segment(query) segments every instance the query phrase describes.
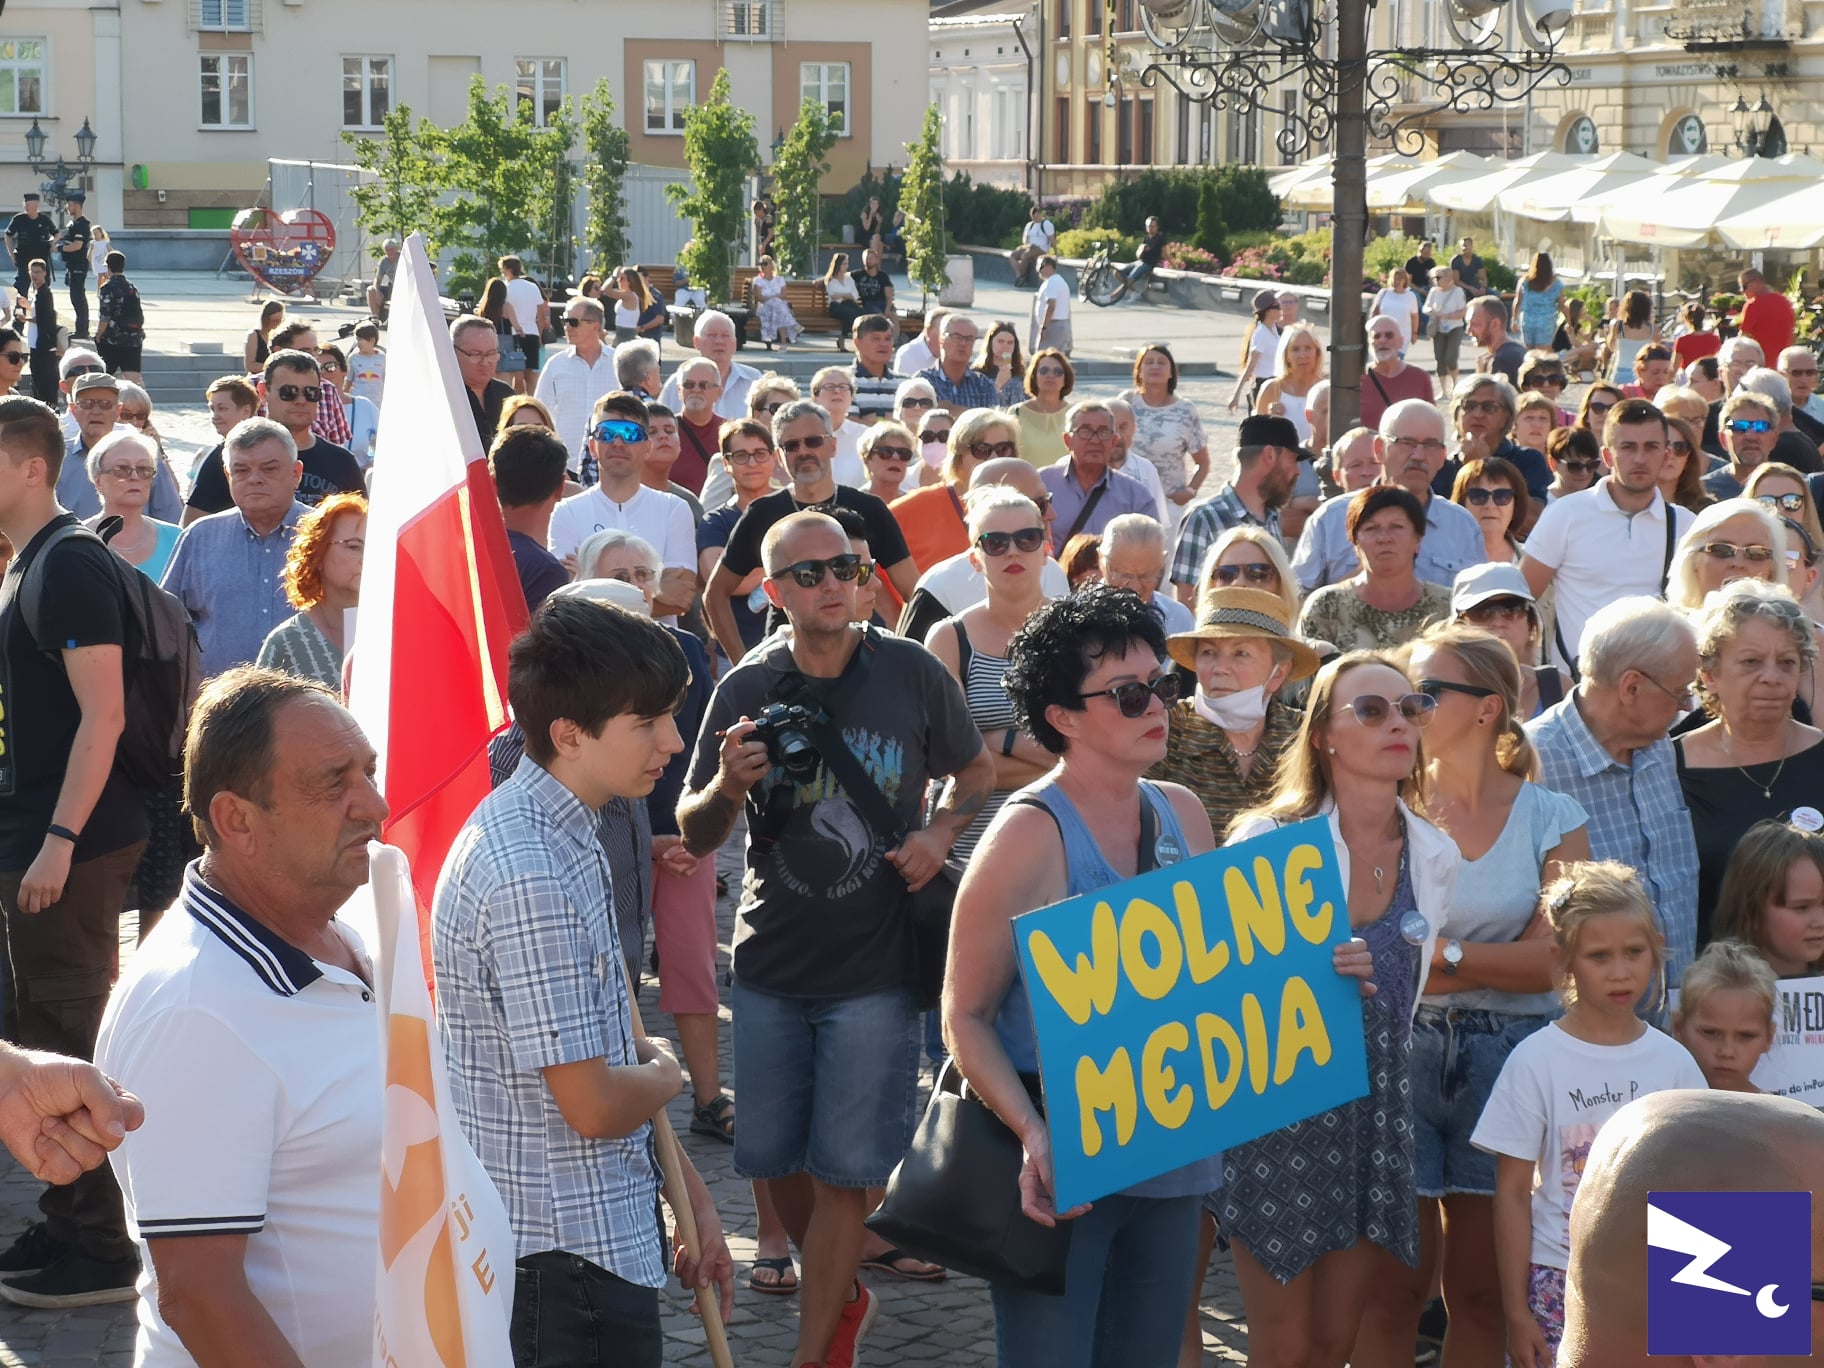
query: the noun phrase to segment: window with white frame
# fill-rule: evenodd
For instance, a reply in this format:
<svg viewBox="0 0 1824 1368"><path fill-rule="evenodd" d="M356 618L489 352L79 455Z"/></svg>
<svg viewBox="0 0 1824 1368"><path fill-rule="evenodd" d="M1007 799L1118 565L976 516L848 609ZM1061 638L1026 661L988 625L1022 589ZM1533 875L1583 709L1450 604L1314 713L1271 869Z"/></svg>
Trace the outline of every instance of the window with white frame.
<svg viewBox="0 0 1824 1368"><path fill-rule="evenodd" d="M851 136L850 99L850 65L845 62L810 62L801 64L801 99L813 100L823 105L829 114L832 125L838 127L841 137Z"/></svg>
<svg viewBox="0 0 1824 1368"><path fill-rule="evenodd" d="M567 90L567 61L562 58L518 58L516 62L516 96L518 108L531 108L535 124L542 127L551 122L560 111Z"/></svg>
<svg viewBox="0 0 1824 1368"><path fill-rule="evenodd" d="M192 19L194 27L205 30L246 31L251 29L255 0L192 0Z"/></svg>
<svg viewBox="0 0 1824 1368"><path fill-rule="evenodd" d="M691 60L649 60L644 63L645 107L645 128L648 133L682 134L686 114L694 105L695 62Z"/></svg>
<svg viewBox="0 0 1824 1368"><path fill-rule="evenodd" d="M342 60L343 82L342 126L352 128L374 128L382 125L391 107L391 58L386 56L344 56Z"/></svg>
<svg viewBox="0 0 1824 1368"><path fill-rule="evenodd" d="M0 115L37 114L44 112L44 84L47 68L47 40L43 38L0 38Z"/></svg>
<svg viewBox="0 0 1824 1368"><path fill-rule="evenodd" d="M251 53L200 53L200 125L206 128L252 128L251 105Z"/></svg>

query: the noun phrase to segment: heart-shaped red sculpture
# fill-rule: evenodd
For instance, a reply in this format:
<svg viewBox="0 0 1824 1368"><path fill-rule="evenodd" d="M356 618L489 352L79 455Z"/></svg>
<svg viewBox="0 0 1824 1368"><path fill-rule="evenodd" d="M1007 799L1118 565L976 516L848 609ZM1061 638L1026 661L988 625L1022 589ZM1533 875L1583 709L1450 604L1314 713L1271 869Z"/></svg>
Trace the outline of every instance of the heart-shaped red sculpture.
<svg viewBox="0 0 1824 1368"><path fill-rule="evenodd" d="M231 227L231 244L244 268L258 281L282 295L301 290L323 270L333 253L337 239L333 222L316 209L295 209L278 213L264 207L239 211Z"/></svg>

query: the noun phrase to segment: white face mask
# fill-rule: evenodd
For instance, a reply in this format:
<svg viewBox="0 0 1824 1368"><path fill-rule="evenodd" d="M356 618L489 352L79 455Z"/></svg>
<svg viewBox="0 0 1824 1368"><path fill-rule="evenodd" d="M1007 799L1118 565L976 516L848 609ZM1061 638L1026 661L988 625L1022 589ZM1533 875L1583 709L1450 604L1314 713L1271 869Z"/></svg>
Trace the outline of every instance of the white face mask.
<svg viewBox="0 0 1824 1368"><path fill-rule="evenodd" d="M948 454L947 443L933 441L922 443L922 454L926 463L933 468L941 467Z"/></svg>
<svg viewBox="0 0 1824 1368"><path fill-rule="evenodd" d="M1194 694L1193 707L1199 715L1226 731L1244 732L1260 724L1264 718L1269 697L1263 685L1215 697L1208 695L1200 682Z"/></svg>

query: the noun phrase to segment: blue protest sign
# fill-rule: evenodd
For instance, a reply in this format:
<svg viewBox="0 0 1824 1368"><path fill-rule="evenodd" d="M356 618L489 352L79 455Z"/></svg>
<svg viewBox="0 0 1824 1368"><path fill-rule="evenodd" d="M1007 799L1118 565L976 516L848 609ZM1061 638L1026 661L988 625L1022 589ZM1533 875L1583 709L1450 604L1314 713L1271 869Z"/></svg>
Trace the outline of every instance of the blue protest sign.
<svg viewBox="0 0 1824 1368"><path fill-rule="evenodd" d="M1037 1037L1053 1157L1056 1204L1060 1210L1105 1196L1356 1098L1368 1092L1359 982L1335 974L1332 950L1352 934L1329 821L1317 817L1017 918L1012 925Z"/></svg>

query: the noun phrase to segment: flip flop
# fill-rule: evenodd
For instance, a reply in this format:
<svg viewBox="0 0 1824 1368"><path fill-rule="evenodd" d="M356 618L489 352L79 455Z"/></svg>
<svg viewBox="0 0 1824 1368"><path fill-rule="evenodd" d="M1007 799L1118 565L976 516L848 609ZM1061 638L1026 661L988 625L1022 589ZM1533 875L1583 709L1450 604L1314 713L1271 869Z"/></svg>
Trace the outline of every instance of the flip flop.
<svg viewBox="0 0 1824 1368"><path fill-rule="evenodd" d="M747 1285L751 1291L768 1296L789 1296L795 1293L798 1285L796 1272L791 1258L787 1256L775 1258L757 1258L753 1260ZM756 1275L763 1269L775 1274L775 1281L763 1283L757 1280Z"/></svg>
<svg viewBox="0 0 1824 1368"><path fill-rule="evenodd" d="M862 1261L860 1268L916 1282L937 1282L947 1279L947 1270L937 1265L932 1264L896 1247L890 1247L876 1256ZM930 1271L906 1269L905 1264L928 1265Z"/></svg>
<svg viewBox="0 0 1824 1368"><path fill-rule="evenodd" d="M694 1108L689 1129L692 1133L709 1136L728 1144L733 1144L735 1137L735 1110L733 1102L724 1094L718 1094L713 1100L699 1107Z"/></svg>

